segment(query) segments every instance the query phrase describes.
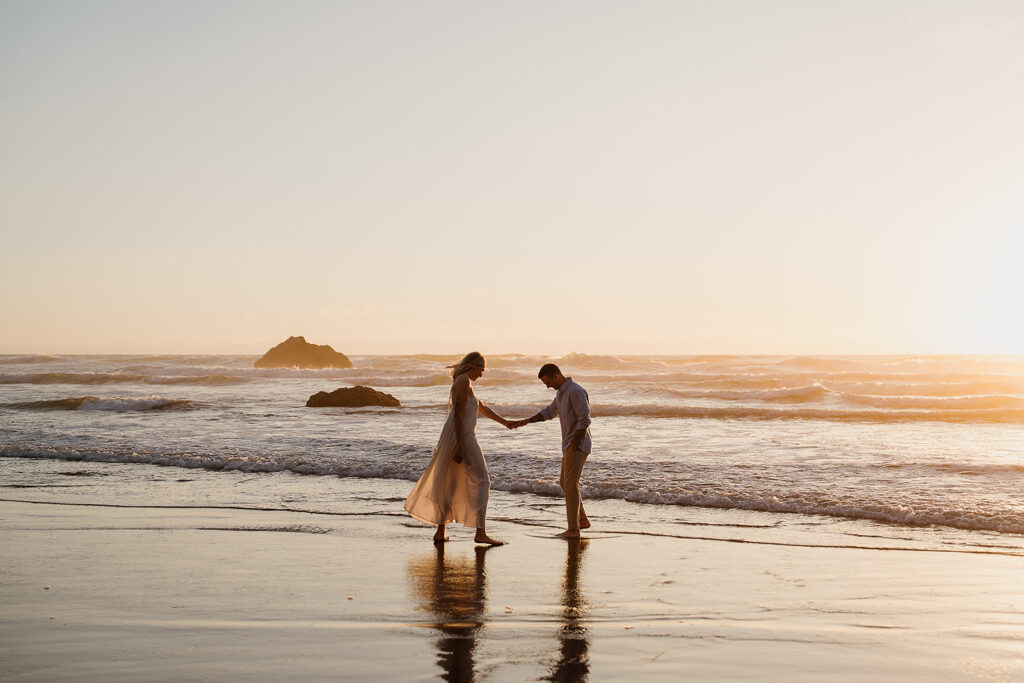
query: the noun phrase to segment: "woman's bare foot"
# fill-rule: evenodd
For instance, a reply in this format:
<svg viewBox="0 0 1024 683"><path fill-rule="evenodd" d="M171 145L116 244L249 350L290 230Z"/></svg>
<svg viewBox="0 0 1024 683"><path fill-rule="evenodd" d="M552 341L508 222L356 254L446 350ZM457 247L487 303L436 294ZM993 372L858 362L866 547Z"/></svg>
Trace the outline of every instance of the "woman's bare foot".
<svg viewBox="0 0 1024 683"><path fill-rule="evenodd" d="M505 545L506 542L494 539L488 536L484 531L478 530L474 538L475 543L496 546Z"/></svg>
<svg viewBox="0 0 1024 683"><path fill-rule="evenodd" d="M580 534L579 530L575 529L569 529L557 535L558 538L571 539L576 539L580 538Z"/></svg>
<svg viewBox="0 0 1024 683"><path fill-rule="evenodd" d="M436 543L442 543L448 541L449 537L445 533L445 525L438 525L438 528L436 532L433 537L433 541Z"/></svg>
<svg viewBox="0 0 1024 683"><path fill-rule="evenodd" d="M583 519L580 521L579 528L582 529L586 529L591 528L592 525L589 519Z"/></svg>

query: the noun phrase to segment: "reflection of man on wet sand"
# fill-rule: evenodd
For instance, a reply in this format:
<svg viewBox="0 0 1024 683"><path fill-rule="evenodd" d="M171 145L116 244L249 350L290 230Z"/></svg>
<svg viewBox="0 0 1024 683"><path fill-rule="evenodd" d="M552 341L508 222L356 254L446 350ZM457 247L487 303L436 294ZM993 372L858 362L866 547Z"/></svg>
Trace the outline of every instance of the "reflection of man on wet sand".
<svg viewBox="0 0 1024 683"><path fill-rule="evenodd" d="M579 538L581 529L589 528L591 524L584 509L579 488L579 480L584 466L591 449L589 398L587 392L570 377L565 377L556 365L549 363L541 367L537 377L548 387L556 390L556 395L551 404L530 418L511 422L509 427L514 429L528 424L553 419L557 414L561 425L563 458L559 483L565 493L567 516L567 530L558 535L563 538Z"/></svg>
<svg viewBox="0 0 1024 683"><path fill-rule="evenodd" d="M473 681L475 676L473 655L476 645L477 631L484 625L483 616L486 610L486 577L484 563L485 553L491 546L477 547L474 562L463 556L446 558L444 544L439 544L431 555L413 559L408 566L408 571L417 596L422 602L421 608L435 619L428 625L440 631L443 636L437 641L438 663L444 671L441 678L452 683Z"/></svg>
<svg viewBox="0 0 1024 683"><path fill-rule="evenodd" d="M562 593L563 623L559 631L560 649L559 661L552 667L550 675L543 680L565 683L586 680L589 672L589 659L588 655L589 643L588 631L582 620L589 607L580 585L581 561L589 541L585 539L576 539L568 542L565 576Z"/></svg>

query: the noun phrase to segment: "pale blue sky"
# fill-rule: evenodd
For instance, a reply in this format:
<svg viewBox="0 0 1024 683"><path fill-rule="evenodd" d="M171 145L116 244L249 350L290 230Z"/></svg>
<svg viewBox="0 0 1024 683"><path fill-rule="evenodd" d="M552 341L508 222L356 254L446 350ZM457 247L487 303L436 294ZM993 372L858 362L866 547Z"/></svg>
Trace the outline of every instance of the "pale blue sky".
<svg viewBox="0 0 1024 683"><path fill-rule="evenodd" d="M436 351L646 353L853 353L1024 352L1019 299L1024 290L1024 2L814 2L0 2L0 228L3 240L0 352L260 352L293 333L352 353Z"/></svg>

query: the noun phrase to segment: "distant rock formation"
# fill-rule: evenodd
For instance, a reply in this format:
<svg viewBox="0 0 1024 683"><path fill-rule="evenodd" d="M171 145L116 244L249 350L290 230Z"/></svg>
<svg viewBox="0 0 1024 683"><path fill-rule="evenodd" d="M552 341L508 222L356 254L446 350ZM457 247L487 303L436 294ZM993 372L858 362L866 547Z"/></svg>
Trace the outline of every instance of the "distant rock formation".
<svg viewBox="0 0 1024 683"><path fill-rule="evenodd" d="M369 387L358 385L350 388L340 388L332 392L321 391L309 397L306 403L306 407L361 407L370 406L393 407L401 407L399 400L389 394L375 390Z"/></svg>
<svg viewBox="0 0 1024 683"><path fill-rule="evenodd" d="M293 336L271 349L253 364L255 368L288 368L292 367L308 369L337 368L352 368L352 362L343 354L336 351L329 345L317 345L306 342L303 336Z"/></svg>

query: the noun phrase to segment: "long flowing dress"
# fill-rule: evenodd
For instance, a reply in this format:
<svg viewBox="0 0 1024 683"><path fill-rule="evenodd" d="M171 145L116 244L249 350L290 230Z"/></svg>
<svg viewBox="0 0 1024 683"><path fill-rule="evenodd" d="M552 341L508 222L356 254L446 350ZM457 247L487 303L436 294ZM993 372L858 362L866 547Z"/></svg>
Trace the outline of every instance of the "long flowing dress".
<svg viewBox="0 0 1024 683"><path fill-rule="evenodd" d="M462 463L455 462L458 441L456 437L455 382L453 382L445 423L429 464L413 488L405 503L405 509L413 518L434 525L458 522L468 527L478 528L485 525L490 482L483 454L475 435L478 407L478 402L470 384L467 396L459 407L461 413Z"/></svg>

